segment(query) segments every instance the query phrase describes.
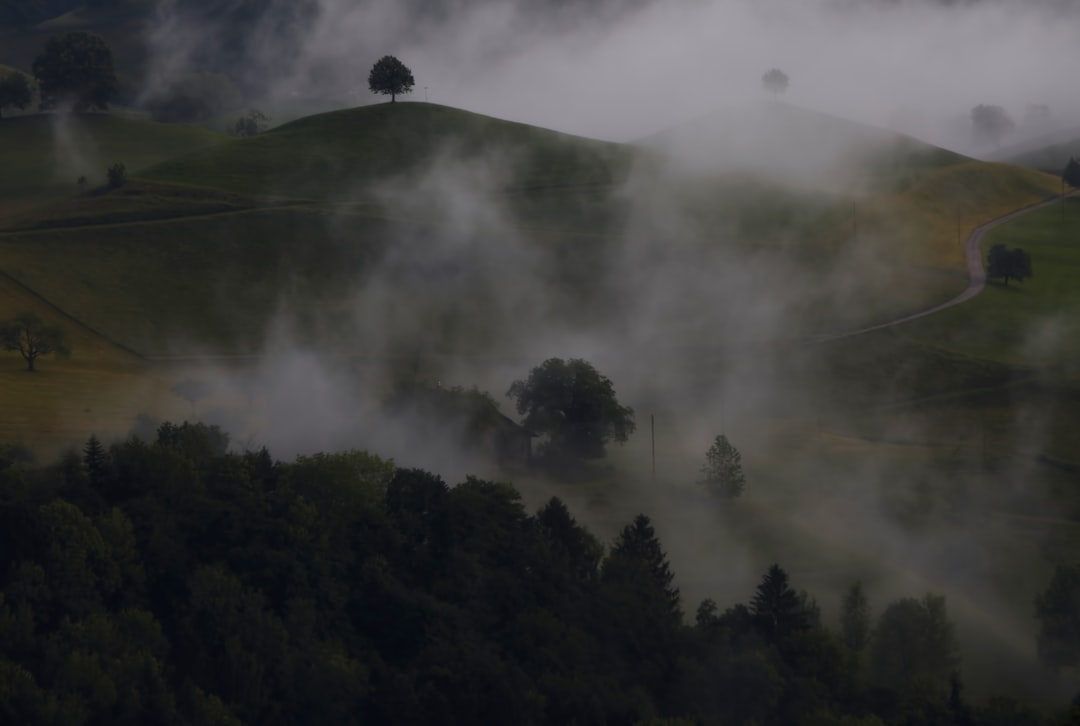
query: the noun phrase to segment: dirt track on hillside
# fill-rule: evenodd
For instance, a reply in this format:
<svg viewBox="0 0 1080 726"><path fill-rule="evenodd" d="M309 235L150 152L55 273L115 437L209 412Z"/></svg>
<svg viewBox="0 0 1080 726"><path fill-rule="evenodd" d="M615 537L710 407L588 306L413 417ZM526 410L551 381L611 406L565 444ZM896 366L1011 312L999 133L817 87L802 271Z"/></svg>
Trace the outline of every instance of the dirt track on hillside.
<svg viewBox="0 0 1080 726"><path fill-rule="evenodd" d="M821 336L810 340L811 343L821 343L843 339L895 326L942 311L970 300L984 290L986 281L981 248L983 237L991 230L1020 216L1062 202L1059 196L1017 210L992 220L974 229L965 242L965 256L968 269L969 281L967 288L954 298L936 306L901 318L846 332Z"/></svg>

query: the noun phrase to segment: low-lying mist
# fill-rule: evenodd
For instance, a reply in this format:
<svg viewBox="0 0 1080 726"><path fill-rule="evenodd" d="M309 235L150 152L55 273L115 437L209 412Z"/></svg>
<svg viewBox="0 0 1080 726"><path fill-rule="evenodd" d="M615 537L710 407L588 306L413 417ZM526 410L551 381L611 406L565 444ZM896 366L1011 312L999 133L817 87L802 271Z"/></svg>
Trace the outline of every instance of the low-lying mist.
<svg viewBox="0 0 1080 726"><path fill-rule="evenodd" d="M725 177L738 164L660 150L605 194L621 210L607 235L575 234L524 222L504 190L516 167L513 154L462 155L451 143L418 174L379 182L376 195L387 215L423 219L427 227L388 227L381 255L326 305L333 323L294 314L285 295L256 361L240 378L198 371L224 394L242 392L248 405L208 413L207 420L223 424L242 446L266 446L278 458L354 447L440 473L450 482L471 474L513 480L532 507L559 495L589 528L610 539L639 510L653 517L691 609L704 596L729 604L745 598L766 566L777 560L819 601L830 623L844 588L861 578L879 609L896 597L931 591L947 594L970 664L965 673L981 694L1007 686L1027 696L1056 697L1038 678L1030 602L1050 570L1035 548L1017 546L1002 528L988 525L1020 471L988 474L972 442L944 436L950 455L937 446L896 446L887 423L877 444L860 436L868 406L841 406L832 395L845 386L828 357L806 342L824 317L831 326L854 324L866 313L873 290L895 280L872 234L807 255L811 231L846 225L845 211L852 202L850 153L869 144L874 155L883 149L857 134L853 144L834 143L786 178L769 177L760 169ZM410 415L389 414L384 403L400 382L487 390L507 416L518 418L504 392L549 357L583 357L612 379L621 400L636 409L638 433L587 474L565 482L536 470L505 472L481 451L463 449L454 434ZM712 500L694 484L708 444L719 432L728 435L745 454L750 482L745 500L729 503ZM746 224L746 207L721 208L726 191L753 183L777 206L768 224ZM862 371L882 400L905 397L907 373ZM355 243L332 216L326 233L340 246ZM902 436L930 440L937 435L907 421ZM840 168L814 197L813 174ZM656 475L652 475L652 421L656 422ZM373 187L357 187L357 198L371 199ZM806 216L783 212L798 203Z"/></svg>

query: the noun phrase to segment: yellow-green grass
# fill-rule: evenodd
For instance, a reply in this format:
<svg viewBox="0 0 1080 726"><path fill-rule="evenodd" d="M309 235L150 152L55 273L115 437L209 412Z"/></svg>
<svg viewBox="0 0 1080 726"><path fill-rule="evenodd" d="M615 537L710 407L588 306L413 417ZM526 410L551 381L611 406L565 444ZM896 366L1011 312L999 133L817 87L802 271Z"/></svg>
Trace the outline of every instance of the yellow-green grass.
<svg viewBox="0 0 1080 726"><path fill-rule="evenodd" d="M144 407L150 410L154 384L146 378L144 366L137 357L108 343L60 313L8 279L0 276L0 319L9 319L22 312L33 312L48 323L64 328L71 353L69 358L59 359L51 355L38 358L36 372L27 372L25 362L17 352L0 352L0 442L23 442L43 455L49 456L98 430L121 433L129 429L134 416Z"/></svg>
<svg viewBox="0 0 1080 726"><path fill-rule="evenodd" d="M621 177L634 155L629 147L581 138L428 103L405 102L380 104L320 114L286 124L254 137L234 140L218 148L193 153L161 164L143 174L146 179L203 185L252 196L302 196L321 199L351 200L370 193L369 184L390 177L405 178L442 158L480 157L484 163L505 172L505 187L517 189L573 185L606 184ZM467 167L454 170L457 175L468 174Z"/></svg>
<svg viewBox="0 0 1080 726"><path fill-rule="evenodd" d="M904 325L899 332L913 340L973 357L1000 362L1014 367L1035 369L1074 381L1080 372L1080 287L1076 284L1080 270L1080 201L1071 197L1065 203L1063 217L1061 205L1055 205L1020 217L997 228L985 236L983 246L984 258L989 247L995 244L1022 248L1031 255L1034 276L1020 284L1013 280L1007 287L999 281L991 281L981 295L968 303Z"/></svg>
<svg viewBox="0 0 1080 726"><path fill-rule="evenodd" d="M36 114L0 120L0 167L5 171L0 177L0 199L31 196L75 194L79 192L78 177L85 176L90 187L106 183L106 169L116 163L124 163L129 175L176 155L218 145L229 137L198 127L135 120L107 114Z"/></svg>
<svg viewBox="0 0 1080 726"><path fill-rule="evenodd" d="M353 215L345 218L308 210L281 208L184 218L162 222L134 223L11 233L0 237L0 269L92 327L146 355L190 354L195 352L246 353L258 348L268 321L286 301L296 314L317 308L335 296L347 297L347 287L392 235L389 221ZM335 231L349 241L337 245ZM331 311L321 308L324 324Z"/></svg>

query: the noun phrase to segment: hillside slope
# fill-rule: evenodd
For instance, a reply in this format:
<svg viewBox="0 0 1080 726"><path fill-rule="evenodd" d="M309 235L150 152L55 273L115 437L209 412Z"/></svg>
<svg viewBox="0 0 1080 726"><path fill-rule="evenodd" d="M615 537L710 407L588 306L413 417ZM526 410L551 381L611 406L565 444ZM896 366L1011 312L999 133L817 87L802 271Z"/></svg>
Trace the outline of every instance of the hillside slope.
<svg viewBox="0 0 1080 726"><path fill-rule="evenodd" d="M715 337L721 309L765 310L772 323L752 333L797 337L886 320L944 301L966 286L966 274L958 238L984 220L1052 194L1053 179L1016 167L975 162L890 134L777 104L763 107L776 118L755 140L768 144L764 161L799 166L799 150L818 137L840 163L826 176L827 156L818 155L819 177L740 168L718 148L701 143L702 133L746 139L729 119L709 128L705 120L637 147L590 140L429 104L396 102L307 117L251 139L224 139L198 130L149 124L130 127L147 133L148 150L164 155L168 143L215 143L147 168L129 188L106 195L82 195L41 209L50 216L36 223L30 213L11 218L11 233L0 236L0 269L99 330L144 354L241 353L259 350L271 325L286 311L310 344L355 350L406 350L417 344L447 352L511 349L553 325L606 336L635 317L626 311L653 298L663 304L639 313L678 318L678 326L660 321L668 345L698 345ZM288 195L288 204L266 208L266 196ZM695 148L694 165L679 154ZM759 131L769 125L749 114Z"/></svg>
<svg viewBox="0 0 1080 726"><path fill-rule="evenodd" d="M36 114L0 120L0 167L5 171L0 176L0 198L50 193L70 194L79 191L76 180L85 175L90 187L104 183L106 168L120 161L131 174L176 155L216 145L227 139L224 135L201 128L175 124L163 124L103 114Z"/></svg>
<svg viewBox="0 0 1080 726"><path fill-rule="evenodd" d="M370 183L389 177L408 177L441 158L475 159L504 180L504 187L516 189L551 186L609 184L624 175L633 153L621 145L581 138L428 103L401 102L373 105L310 116L276 128L252 138L235 140L219 148L198 152L163 163L142 175L151 180L197 184L249 195L274 196L304 196L316 199L348 200L359 193L371 193Z"/></svg>

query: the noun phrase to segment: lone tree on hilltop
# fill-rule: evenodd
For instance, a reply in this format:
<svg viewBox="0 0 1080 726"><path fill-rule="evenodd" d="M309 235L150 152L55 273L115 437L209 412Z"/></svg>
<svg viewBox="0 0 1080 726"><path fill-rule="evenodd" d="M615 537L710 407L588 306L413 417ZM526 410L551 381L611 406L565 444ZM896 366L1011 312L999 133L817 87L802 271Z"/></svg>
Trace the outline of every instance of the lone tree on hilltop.
<svg viewBox="0 0 1080 726"><path fill-rule="evenodd" d="M19 352L27 362L27 371L35 371L35 362L39 356L50 354L66 357L70 352L65 342L65 334L59 327L47 326L33 313L22 313L13 320L0 326L0 342L5 350Z"/></svg>
<svg viewBox="0 0 1080 726"><path fill-rule="evenodd" d="M717 495L729 498L735 498L741 495L744 491L746 479L741 464L741 454L729 441L724 435L718 435L706 454L706 463L701 470L701 476L698 483Z"/></svg>
<svg viewBox="0 0 1080 726"><path fill-rule="evenodd" d="M1010 279L1015 279L1020 282L1029 277L1033 277L1030 255L1020 248L1008 249L1002 244L995 244L988 253L987 279L1003 278L1006 287Z"/></svg>
<svg viewBox="0 0 1080 726"><path fill-rule="evenodd" d="M624 443L635 428L632 408L619 405L612 382L584 360L551 358L532 370L527 380L516 380L508 390L507 396L515 399L518 413L525 416L523 424L526 428L549 437L550 452L570 460L594 459L604 456L606 443L611 440Z"/></svg>
<svg viewBox="0 0 1080 726"><path fill-rule="evenodd" d="M70 104L75 111L104 110L117 91L117 81L110 47L102 37L90 32L76 31L61 35L52 36L47 42L43 53L36 58L33 64L33 73L40 87L42 108L51 108L61 104Z"/></svg>
<svg viewBox="0 0 1080 726"><path fill-rule="evenodd" d="M1080 163L1075 158L1071 157L1066 165L1062 175L1063 182L1074 188L1080 188Z"/></svg>
<svg viewBox="0 0 1080 726"><path fill-rule="evenodd" d="M991 143L999 147L1003 137L1015 127L1015 123L1003 107L994 105L978 105L972 109L971 116L976 143Z"/></svg>
<svg viewBox="0 0 1080 726"><path fill-rule="evenodd" d="M234 135L241 137L253 137L266 130L271 118L259 110L252 108L244 115L238 118L234 123L231 130Z"/></svg>
<svg viewBox="0 0 1080 726"><path fill-rule="evenodd" d="M19 109L24 109L32 103L32 90L26 75L18 71L0 75L0 118L2 118L4 108L9 106Z"/></svg>
<svg viewBox="0 0 1080 726"><path fill-rule="evenodd" d="M369 88L372 92L390 96L393 103L396 99L396 95L408 93L412 91L415 81L410 69L394 56L387 55L375 63L369 74Z"/></svg>
<svg viewBox="0 0 1080 726"><path fill-rule="evenodd" d="M789 85L789 77L781 70L777 68L773 68L766 72L762 77L762 83L764 88L776 97L780 94L786 91Z"/></svg>

